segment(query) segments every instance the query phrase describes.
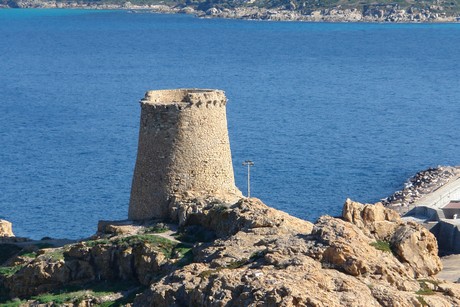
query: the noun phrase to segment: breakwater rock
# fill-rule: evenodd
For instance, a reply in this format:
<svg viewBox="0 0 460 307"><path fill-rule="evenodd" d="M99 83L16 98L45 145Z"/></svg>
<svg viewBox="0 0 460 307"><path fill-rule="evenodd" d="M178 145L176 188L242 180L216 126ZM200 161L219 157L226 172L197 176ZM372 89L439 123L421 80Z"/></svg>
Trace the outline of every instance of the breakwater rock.
<svg viewBox="0 0 460 307"><path fill-rule="evenodd" d="M425 303L434 306L460 305L460 285L436 279L434 275L441 270L435 237L418 225L401 221L397 213L380 205L364 205L348 200L344 206L342 218L322 216L314 225L264 205L260 200L243 198L232 204L221 202L214 198L190 198L174 202L172 215L178 224L166 224L154 221L114 223L106 222L100 224L100 233L91 239L57 248L44 248L40 246L19 246L2 264L0 271L0 287L4 302L15 297L25 306L31 306L41 301L43 292L59 293L61 304L76 306L82 302L89 306L111 301L136 306L221 306L278 305L295 306L316 305L341 306L421 306ZM104 288L104 295L99 294L100 288Z"/></svg>
<svg viewBox="0 0 460 307"><path fill-rule="evenodd" d="M435 191L447 183L452 179L460 176L460 167L442 166L438 166L438 167L425 170L417 173L406 182L403 189L395 192L395 193L387 198L382 200L384 206L398 210L403 211L412 205L418 200L427 195Z"/></svg>

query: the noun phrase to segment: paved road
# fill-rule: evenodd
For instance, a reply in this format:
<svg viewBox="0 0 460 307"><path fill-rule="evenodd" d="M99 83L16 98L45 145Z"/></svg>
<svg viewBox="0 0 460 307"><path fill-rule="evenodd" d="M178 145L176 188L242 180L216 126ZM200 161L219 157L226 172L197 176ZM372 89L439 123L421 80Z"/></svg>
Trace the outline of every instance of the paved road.
<svg viewBox="0 0 460 307"><path fill-rule="evenodd" d="M460 280L460 269L459 265L460 261L460 255L450 255L448 256L442 257L441 259L443 266L443 270L435 276L438 278L443 279L450 281L456 282L456 281Z"/></svg>
<svg viewBox="0 0 460 307"><path fill-rule="evenodd" d="M435 208L441 208L448 204L452 200L460 200L460 176L456 176L447 183L435 191L426 195L418 200L413 204L416 206L425 206Z"/></svg>

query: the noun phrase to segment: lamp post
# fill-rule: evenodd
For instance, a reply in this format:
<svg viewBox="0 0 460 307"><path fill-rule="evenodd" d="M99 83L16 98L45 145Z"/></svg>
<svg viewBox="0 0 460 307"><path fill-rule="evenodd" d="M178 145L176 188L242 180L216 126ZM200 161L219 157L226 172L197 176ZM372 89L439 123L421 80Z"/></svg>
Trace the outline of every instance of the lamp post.
<svg viewBox="0 0 460 307"><path fill-rule="evenodd" d="M242 163L243 166L247 166L247 197L250 198L250 167L253 166L254 166L254 162L250 160L247 160Z"/></svg>

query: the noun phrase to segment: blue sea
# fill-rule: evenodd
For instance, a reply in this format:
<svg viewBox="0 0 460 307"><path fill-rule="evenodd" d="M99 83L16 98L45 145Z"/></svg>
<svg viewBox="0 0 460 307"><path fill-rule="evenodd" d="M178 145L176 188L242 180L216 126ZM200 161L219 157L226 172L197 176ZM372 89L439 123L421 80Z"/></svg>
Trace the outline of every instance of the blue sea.
<svg viewBox="0 0 460 307"><path fill-rule="evenodd" d="M138 102L146 90L174 88L215 88L224 90L229 100L227 111L236 182L242 191L246 191L246 169L241 163L248 158L256 163L251 170L251 193L267 204L301 218L313 221L322 214L338 215L346 197L363 202L375 202L401 188L406 179L418 171L432 166L460 164L460 24L382 24L267 22L233 20L201 19L186 15L166 15L120 11L3 9L0 15L0 217L12 221L16 235L32 237L82 238L95 233L98 219L127 219L131 182L136 155L140 109Z"/></svg>

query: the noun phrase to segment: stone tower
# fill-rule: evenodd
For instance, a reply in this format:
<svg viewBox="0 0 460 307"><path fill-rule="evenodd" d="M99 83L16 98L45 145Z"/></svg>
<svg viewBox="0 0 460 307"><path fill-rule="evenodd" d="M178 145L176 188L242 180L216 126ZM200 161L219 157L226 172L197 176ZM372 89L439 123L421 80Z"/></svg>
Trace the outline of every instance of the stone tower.
<svg viewBox="0 0 460 307"><path fill-rule="evenodd" d="M132 220L139 220L155 218L169 218L169 204L172 197L190 192L195 194L214 195L223 200L232 199L242 194L235 186L227 126L226 113L226 98L223 91L202 89L177 89L169 90L148 91L141 101L141 115L137 158L133 178L129 208L128 218Z"/></svg>

